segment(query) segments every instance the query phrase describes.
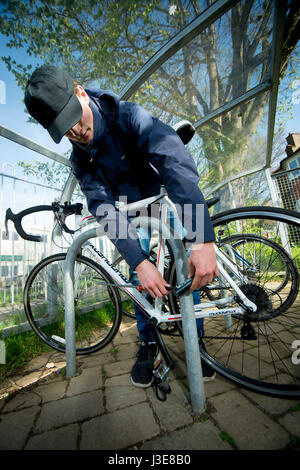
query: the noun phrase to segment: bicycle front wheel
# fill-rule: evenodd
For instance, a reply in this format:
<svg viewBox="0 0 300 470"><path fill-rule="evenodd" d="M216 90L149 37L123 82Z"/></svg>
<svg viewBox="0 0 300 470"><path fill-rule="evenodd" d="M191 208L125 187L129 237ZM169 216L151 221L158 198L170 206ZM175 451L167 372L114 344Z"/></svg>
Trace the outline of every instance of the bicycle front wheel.
<svg viewBox="0 0 300 470"><path fill-rule="evenodd" d="M299 339L300 317L299 275L300 259L300 218L298 213L278 208L264 207L248 207L224 212L211 217L221 251L228 241L241 256L240 262L246 269L245 274L249 281L238 285L244 292L258 307L257 312L245 316L237 315L226 320L223 316L205 320L205 333L203 339L204 346L201 350L201 357L207 362L221 375L239 385L252 391L280 398L298 399L300 395L300 366L295 355L295 348ZM220 288L220 297L231 296L236 300L234 293L230 287L223 284ZM254 268L253 277L249 276L249 266ZM253 259L254 245L257 250Z"/></svg>
<svg viewBox="0 0 300 470"><path fill-rule="evenodd" d="M79 254L75 262L74 275L74 293L76 348L76 354L83 355L95 352L103 348L112 341L119 328L121 320L121 301L118 289L112 286L106 285L112 283L110 277L93 261ZM66 257L66 253L59 253L46 258L36 265L29 275L24 288L24 307L27 318L32 328L39 338L49 346L61 352L65 352L65 326L63 280L63 267Z"/></svg>

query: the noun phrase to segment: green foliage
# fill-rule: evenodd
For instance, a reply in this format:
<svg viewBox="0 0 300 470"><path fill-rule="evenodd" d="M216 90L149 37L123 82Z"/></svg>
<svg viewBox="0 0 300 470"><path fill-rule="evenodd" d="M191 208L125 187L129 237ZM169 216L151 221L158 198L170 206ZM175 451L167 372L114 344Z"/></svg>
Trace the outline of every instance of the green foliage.
<svg viewBox="0 0 300 470"><path fill-rule="evenodd" d="M69 168L61 164L56 162L48 163L43 163L37 160L32 163L25 163L19 160L18 164L24 171L24 175L31 175L33 174L47 182L51 186L57 187L57 189L61 189L66 179L69 174L70 170Z"/></svg>
<svg viewBox="0 0 300 470"><path fill-rule="evenodd" d="M294 99L293 95L297 92L297 96L299 97L299 92L296 91L300 89L300 43L295 48L294 52L291 54L289 62L287 67L287 71L286 75L282 80L280 84L280 92L279 99L277 105L277 114L276 118L277 122L276 129L276 134L279 134L284 127L287 120L294 117L293 113Z"/></svg>
<svg viewBox="0 0 300 470"><path fill-rule="evenodd" d="M10 0L1 8L0 31L9 38L7 45L11 48L25 48L27 54L40 59L42 63L55 63L67 69L81 84L86 85L94 81L117 88L125 83L129 78L144 62L145 56L153 53L154 49L164 36L162 32L156 37L152 36L151 29L155 26L154 19L149 19L158 1L105 0L100 3L93 0L57 0L52 2L33 0L26 2ZM12 57L3 58L9 70L13 71L20 86L25 87L27 77L32 69L31 65L25 66L16 63Z"/></svg>

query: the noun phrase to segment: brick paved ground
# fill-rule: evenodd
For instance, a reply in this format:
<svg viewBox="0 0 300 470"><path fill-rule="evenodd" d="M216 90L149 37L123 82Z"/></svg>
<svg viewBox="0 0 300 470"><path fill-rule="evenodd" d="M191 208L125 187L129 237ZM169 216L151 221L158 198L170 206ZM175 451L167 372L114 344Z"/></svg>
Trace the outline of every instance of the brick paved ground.
<svg viewBox="0 0 300 470"><path fill-rule="evenodd" d="M238 388L220 378L205 385L206 409L202 416L195 415L191 408L184 359L184 346L182 341L174 338L167 340L176 365L171 374L171 394L166 402L161 402L156 399L153 388L145 390L133 387L130 383L130 371L134 361L137 348L135 323L125 319L114 342L103 351L88 357L78 359L79 376L66 379L61 372L65 364L64 356L54 352L45 354L31 361L19 375L2 385L0 399L0 449L79 449L98 449L181 450L204 449L209 450L300 449L300 412L295 410L299 402L264 397Z"/></svg>

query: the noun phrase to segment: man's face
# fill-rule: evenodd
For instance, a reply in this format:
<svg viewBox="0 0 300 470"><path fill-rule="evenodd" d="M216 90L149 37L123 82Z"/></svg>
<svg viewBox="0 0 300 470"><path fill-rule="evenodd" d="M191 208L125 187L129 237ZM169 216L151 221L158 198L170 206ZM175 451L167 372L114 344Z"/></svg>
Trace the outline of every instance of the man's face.
<svg viewBox="0 0 300 470"><path fill-rule="evenodd" d="M64 135L68 138L77 142L81 143L86 144L92 141L94 136L93 114L89 104L89 97L85 92L82 87L78 86L77 89L76 95L80 102L82 107L82 114L81 119Z"/></svg>

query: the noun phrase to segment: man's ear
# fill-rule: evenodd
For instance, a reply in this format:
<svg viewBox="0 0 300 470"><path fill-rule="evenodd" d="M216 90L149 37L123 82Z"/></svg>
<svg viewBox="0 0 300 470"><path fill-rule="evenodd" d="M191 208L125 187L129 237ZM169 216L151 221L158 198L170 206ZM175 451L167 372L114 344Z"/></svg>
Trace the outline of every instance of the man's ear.
<svg viewBox="0 0 300 470"><path fill-rule="evenodd" d="M82 99L87 102L89 102L89 98L87 94L83 88L82 86L78 85L76 87L75 93L78 97L78 98Z"/></svg>

